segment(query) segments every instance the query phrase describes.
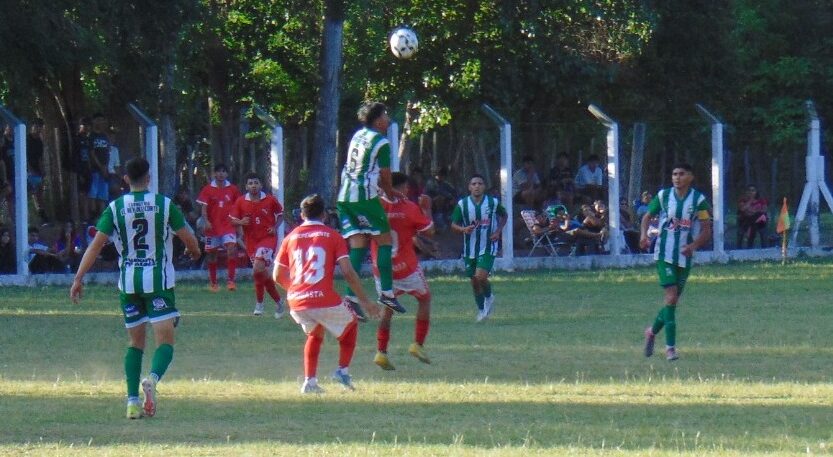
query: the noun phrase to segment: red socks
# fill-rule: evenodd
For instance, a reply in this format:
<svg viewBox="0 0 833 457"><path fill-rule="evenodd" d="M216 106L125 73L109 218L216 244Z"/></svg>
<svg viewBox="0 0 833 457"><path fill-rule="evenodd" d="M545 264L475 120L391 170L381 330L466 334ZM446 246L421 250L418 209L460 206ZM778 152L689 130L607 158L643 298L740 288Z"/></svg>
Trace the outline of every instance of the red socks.
<svg viewBox="0 0 833 457"><path fill-rule="evenodd" d="M263 303L264 293L264 286L263 282L265 278L264 277L264 273L257 273L256 271L253 275L257 303Z"/></svg>
<svg viewBox="0 0 833 457"><path fill-rule="evenodd" d="M235 282L237 262L236 257L229 257L227 261L227 267L228 271L227 273L228 281ZM216 264L215 266L215 279L216 277Z"/></svg>
<svg viewBox="0 0 833 457"><path fill-rule="evenodd" d="M387 349L390 337L390 328L381 328L381 327L377 329L377 350L381 352L387 352Z"/></svg>
<svg viewBox="0 0 833 457"><path fill-rule="evenodd" d="M217 282L217 266L218 266L217 262L209 262L208 264L209 278L211 284L216 284Z"/></svg>
<svg viewBox="0 0 833 457"><path fill-rule="evenodd" d="M341 368L348 367L352 359L357 340L358 326L355 320L351 323L350 323L342 334L338 339L340 347L339 354L339 367Z"/></svg>
<svg viewBox="0 0 833 457"><path fill-rule="evenodd" d="M429 320L420 320L418 318L415 322L415 342L420 345L423 345L429 330L430 322Z"/></svg>
<svg viewBox="0 0 833 457"><path fill-rule="evenodd" d="M305 378L316 377L320 349L323 342L323 332L319 331L322 327L318 326L314 331L307 335L307 339L304 348L304 368Z"/></svg>

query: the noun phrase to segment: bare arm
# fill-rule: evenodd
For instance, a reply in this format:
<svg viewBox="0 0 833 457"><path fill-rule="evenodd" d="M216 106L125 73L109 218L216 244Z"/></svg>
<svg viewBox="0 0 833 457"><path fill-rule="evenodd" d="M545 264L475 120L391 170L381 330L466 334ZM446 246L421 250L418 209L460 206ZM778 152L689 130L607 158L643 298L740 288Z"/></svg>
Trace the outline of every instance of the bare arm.
<svg viewBox="0 0 833 457"><path fill-rule="evenodd" d="M275 266L273 270L273 281L280 285L284 290L288 290L290 284L290 280L288 268L275 262Z"/></svg>
<svg viewBox="0 0 833 457"><path fill-rule="evenodd" d="M103 247L108 241L108 236L102 232L99 231L87 248L81 260L70 290L70 297L73 303L78 303L82 297L83 289L82 279L94 264Z"/></svg>
<svg viewBox="0 0 833 457"><path fill-rule="evenodd" d="M198 242L196 238L190 229L186 224L174 233L182 240L186 247L186 252L190 254L191 258L194 260L199 260L201 253Z"/></svg>
<svg viewBox="0 0 833 457"><path fill-rule="evenodd" d="M712 233L712 220L701 220L702 227L701 231L691 244L687 244L681 249L680 253L687 257L692 255L698 249L707 243L711 239Z"/></svg>
<svg viewBox="0 0 833 457"><path fill-rule="evenodd" d="M502 231L509 217L505 216L499 216L498 225L496 229L490 237L490 241L496 241L502 237Z"/></svg>
<svg viewBox="0 0 833 457"><path fill-rule="evenodd" d="M392 183L392 173L390 168L380 168L380 173L378 185L382 189L386 196L393 198L407 198L404 194L394 189Z"/></svg>
<svg viewBox="0 0 833 457"><path fill-rule="evenodd" d="M204 230L208 231L212 229L212 225L209 220L208 215L207 204L199 203L198 204L200 205L201 209L201 216L204 222Z"/></svg>
<svg viewBox="0 0 833 457"><path fill-rule="evenodd" d="M650 221L653 216L650 212L646 212L643 216L640 225L640 246L642 249L646 249L650 246L650 241L647 232L650 225Z"/></svg>
<svg viewBox="0 0 833 457"><path fill-rule="evenodd" d="M374 318L380 318L380 311L379 306L369 300L362 286L360 278L353 268L348 257L343 257L338 260L339 267L340 267L346 281L358 299L362 307L367 315Z"/></svg>

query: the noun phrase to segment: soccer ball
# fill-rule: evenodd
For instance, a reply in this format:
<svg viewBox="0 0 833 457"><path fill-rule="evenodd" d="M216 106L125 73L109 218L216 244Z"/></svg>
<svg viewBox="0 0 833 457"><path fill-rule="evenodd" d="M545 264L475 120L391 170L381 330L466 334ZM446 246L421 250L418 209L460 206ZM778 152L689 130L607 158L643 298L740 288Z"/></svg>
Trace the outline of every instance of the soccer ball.
<svg viewBox="0 0 833 457"><path fill-rule="evenodd" d="M392 52L397 59L410 59L416 52L418 48L418 40L416 34L412 29L405 27L401 27L394 30L391 35L389 41Z"/></svg>

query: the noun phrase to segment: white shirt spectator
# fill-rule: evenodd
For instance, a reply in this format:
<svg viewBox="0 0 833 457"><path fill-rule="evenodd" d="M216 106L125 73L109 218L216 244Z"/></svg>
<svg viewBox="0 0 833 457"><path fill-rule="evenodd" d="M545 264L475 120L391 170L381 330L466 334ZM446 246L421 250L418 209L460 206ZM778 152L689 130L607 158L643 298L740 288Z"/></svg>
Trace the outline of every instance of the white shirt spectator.
<svg viewBox="0 0 833 457"><path fill-rule="evenodd" d="M524 184L531 183L533 187L537 187L541 184L540 180L536 171L528 172L525 168L521 168L513 174L513 194L516 194L521 191Z"/></svg>
<svg viewBox="0 0 833 457"><path fill-rule="evenodd" d="M116 174L116 168L120 166L119 148L114 145L110 145L110 149L108 167L108 174Z"/></svg>
<svg viewBox="0 0 833 457"><path fill-rule="evenodd" d="M587 163L580 167L575 179L575 184L577 188L583 188L589 185L603 186L603 175L601 167L597 166L595 170L591 170Z"/></svg>

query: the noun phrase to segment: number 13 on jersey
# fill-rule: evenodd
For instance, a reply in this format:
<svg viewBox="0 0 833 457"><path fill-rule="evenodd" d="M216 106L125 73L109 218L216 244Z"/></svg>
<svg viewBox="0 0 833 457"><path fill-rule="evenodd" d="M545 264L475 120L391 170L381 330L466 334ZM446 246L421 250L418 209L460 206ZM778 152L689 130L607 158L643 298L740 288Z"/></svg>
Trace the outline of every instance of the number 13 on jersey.
<svg viewBox="0 0 833 457"><path fill-rule="evenodd" d="M326 261L326 252L322 247L312 246L305 250L300 248L293 251L292 253L294 260L295 271L293 284L299 284L302 282L310 285L318 283L324 277Z"/></svg>

